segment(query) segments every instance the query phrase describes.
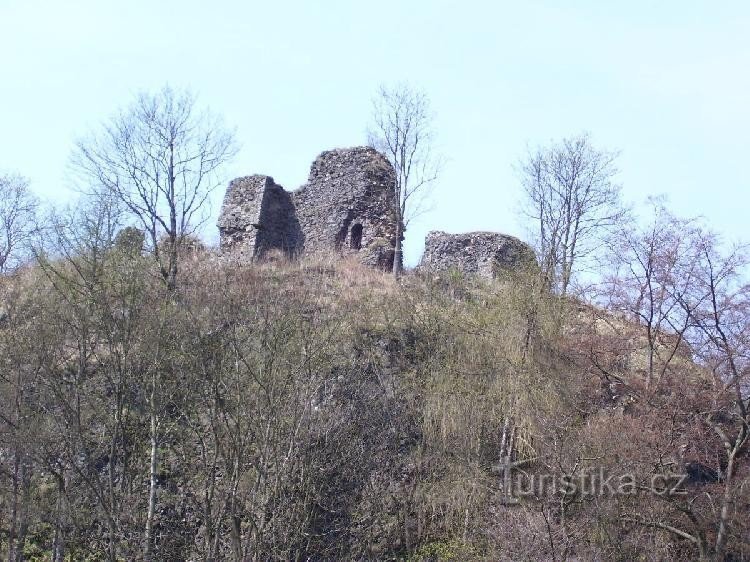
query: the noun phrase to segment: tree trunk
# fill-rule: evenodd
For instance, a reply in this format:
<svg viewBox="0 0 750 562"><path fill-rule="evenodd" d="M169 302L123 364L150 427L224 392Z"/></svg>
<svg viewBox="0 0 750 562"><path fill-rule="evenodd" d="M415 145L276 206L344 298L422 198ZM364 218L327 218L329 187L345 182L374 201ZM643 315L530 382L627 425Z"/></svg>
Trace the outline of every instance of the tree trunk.
<svg viewBox="0 0 750 562"><path fill-rule="evenodd" d="M402 245L403 230L401 217L399 217L397 221L396 242L395 240L394 256L392 272L395 277L399 277L403 270Z"/></svg>
<svg viewBox="0 0 750 562"><path fill-rule="evenodd" d="M742 437L742 432L735 443L735 447L728 452L728 461L724 476L724 491L722 496L715 547L715 557L717 561L724 560L724 550L726 543L730 507L733 500L731 487L733 478L736 455L738 449L737 445L743 441Z"/></svg>
<svg viewBox="0 0 750 562"><path fill-rule="evenodd" d="M175 182L176 180L174 168L174 145L171 141L169 148L170 152L168 173L169 191L168 202L170 210L168 239L169 241L169 256L168 269L167 286L170 291L174 290L176 286L178 252L179 234L177 224L177 201L175 193Z"/></svg>
<svg viewBox="0 0 750 562"><path fill-rule="evenodd" d="M55 534L54 535L52 553L52 562L64 562L65 556L65 504L65 485L64 474L58 476L58 495L56 505Z"/></svg>
<svg viewBox="0 0 750 562"><path fill-rule="evenodd" d="M23 562L25 559L24 548L25 550L25 541L28 529L27 509L30 489L30 475L27 464L21 458L19 467L20 469L19 477L21 500L17 510L17 518L18 528L14 561L17 562Z"/></svg>
<svg viewBox="0 0 750 562"><path fill-rule="evenodd" d="M243 559L241 533L241 520L239 516L233 513L231 517L230 537L234 562L242 562Z"/></svg>
<svg viewBox="0 0 750 562"><path fill-rule="evenodd" d="M16 542L17 538L16 531L18 524L19 496L20 457L16 449L14 457L12 487L12 497L11 518L9 527L8 552L9 562L16 562Z"/></svg>
<svg viewBox="0 0 750 562"><path fill-rule="evenodd" d="M116 511L115 488L115 478L116 444L120 422L119 418L121 410L121 406L118 399L115 417L115 431L110 443L110 447L108 469L108 501L109 505L108 514L108 548L110 560L116 560L116 538L115 517Z"/></svg>
<svg viewBox="0 0 750 562"><path fill-rule="evenodd" d="M153 555L153 523L155 511L158 461L157 420L156 409L156 375L152 375L152 384L150 400L150 407L151 411L150 420L150 440L151 444L150 461L150 482L144 545L144 561L151 562Z"/></svg>

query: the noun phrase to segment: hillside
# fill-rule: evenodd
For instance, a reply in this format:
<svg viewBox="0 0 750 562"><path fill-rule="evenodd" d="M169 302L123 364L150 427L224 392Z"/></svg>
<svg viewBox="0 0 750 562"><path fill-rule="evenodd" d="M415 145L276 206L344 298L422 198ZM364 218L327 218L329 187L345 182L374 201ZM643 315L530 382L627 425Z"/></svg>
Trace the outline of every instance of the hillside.
<svg viewBox="0 0 750 562"><path fill-rule="evenodd" d="M151 260L122 243L102 254L82 254L66 260L44 261L0 279L0 354L2 395L6 398L0 440L2 467L0 552L22 537L26 559L133 560L142 558L145 532L151 536L157 560L266 560L397 559L420 560L683 560L709 556L718 531L715 507L724 493L733 495L725 560L746 557L750 491L721 476L728 466L715 427L731 436L736 430L730 389L718 392L707 370L691 360L690 348L681 345L666 364L660 385L646 386L640 324L542 291L534 272L515 271L494 282L450 273L409 273L399 280L351 261L315 258L295 262L278 256L262 264L238 264L197 248L181 258L179 284L168 291ZM734 459L734 474L747 475L750 464L744 451ZM710 409L712 424L700 423ZM600 481L612 476L611 489Z"/></svg>

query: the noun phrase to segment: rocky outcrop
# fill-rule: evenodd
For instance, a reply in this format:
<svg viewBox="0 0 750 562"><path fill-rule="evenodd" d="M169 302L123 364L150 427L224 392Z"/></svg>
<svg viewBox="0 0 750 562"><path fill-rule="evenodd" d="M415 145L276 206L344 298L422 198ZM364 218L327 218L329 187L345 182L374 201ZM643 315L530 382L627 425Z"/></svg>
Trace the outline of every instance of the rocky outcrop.
<svg viewBox="0 0 750 562"><path fill-rule="evenodd" d="M385 269L392 268L397 230L397 223L393 209L395 173L391 165L383 155L368 146L324 151L312 164L307 183L294 192L287 192L269 176L255 175L234 179L226 191L218 224L222 251L245 259L259 259L270 250L280 250L289 255L337 252L357 255L363 263Z"/></svg>
<svg viewBox="0 0 750 562"><path fill-rule="evenodd" d="M440 231L431 231L426 237L424 253L419 268L435 271L454 269L466 274L475 275L490 279L496 278L502 272L516 269L536 263L534 252L530 246L515 237L495 232L473 232L458 234L453 234Z"/></svg>

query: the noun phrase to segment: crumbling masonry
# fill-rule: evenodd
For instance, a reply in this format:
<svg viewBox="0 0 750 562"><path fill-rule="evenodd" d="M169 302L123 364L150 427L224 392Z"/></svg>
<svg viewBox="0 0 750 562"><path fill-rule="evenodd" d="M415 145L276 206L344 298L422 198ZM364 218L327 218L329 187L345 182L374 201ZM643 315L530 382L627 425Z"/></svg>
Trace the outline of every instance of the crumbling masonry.
<svg viewBox="0 0 750 562"><path fill-rule="evenodd" d="M287 192L269 176L255 175L238 178L231 182L226 192L218 222L222 252L239 259L254 260L262 258L271 251L279 251L289 256L338 253L344 255L356 255L364 264L387 270L392 269L398 230L394 204L395 172L388 160L376 150L365 146L322 152L312 164L307 183L294 192ZM435 271L455 269L464 273L494 279L501 272L535 262L533 249L516 238L493 232L475 232L459 234L432 231L427 237L420 268Z"/></svg>
<svg viewBox="0 0 750 562"><path fill-rule="evenodd" d="M293 257L303 254L329 253L333 250L343 254L355 254L365 264L384 269L393 268L397 227L393 204L395 173L391 165L383 155L368 146L322 152L312 164L307 183L294 192L286 191L269 176L255 175L238 178L231 182L225 195L218 223L222 251L242 259L256 260L274 249Z"/></svg>
<svg viewBox="0 0 750 562"><path fill-rule="evenodd" d="M529 245L514 237L496 232L474 232L455 234L432 230L426 237L424 253L419 268L434 271L444 271L453 269L462 273L492 279L499 277L504 273L526 267L533 267L536 263L534 251Z"/></svg>

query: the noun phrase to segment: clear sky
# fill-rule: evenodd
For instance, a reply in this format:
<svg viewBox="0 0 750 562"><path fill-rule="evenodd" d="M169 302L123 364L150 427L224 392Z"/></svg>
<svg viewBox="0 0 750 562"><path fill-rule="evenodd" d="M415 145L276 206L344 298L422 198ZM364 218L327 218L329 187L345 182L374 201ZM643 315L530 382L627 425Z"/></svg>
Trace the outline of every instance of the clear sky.
<svg viewBox="0 0 750 562"><path fill-rule="evenodd" d="M703 214L712 225L732 238L744 237L750 207L750 1L723 0L719 2L679 0L611 2L597 1L470 1L412 0L287 2L283 1L110 0L0 0L0 169L23 173L41 196L64 201L72 196L66 189L66 165L74 139L96 126L142 90L155 90L166 84L189 88L236 129L242 149L226 176L266 173L290 190L304 183L312 159L324 149L364 144L372 96L379 84L406 81L426 91L432 102L439 145L448 160L433 195L433 212L422 216L407 232L406 259L412 265L420 256L425 232L435 229L457 232L484 229L523 235L523 223L517 212L519 189L513 165L529 146L588 130L599 147L621 150L620 178L627 200L638 203L651 193L667 193L676 212L686 215ZM212 201L215 218L223 192Z"/></svg>

